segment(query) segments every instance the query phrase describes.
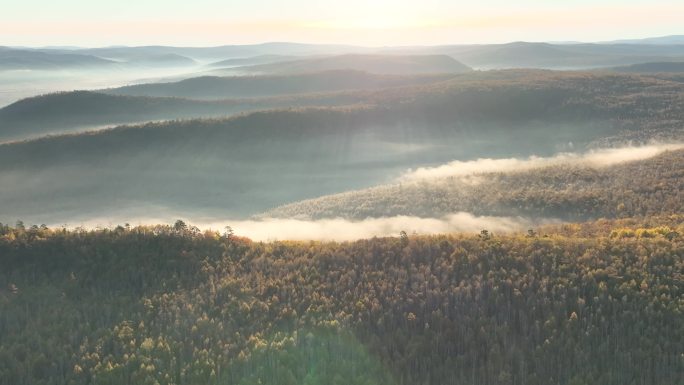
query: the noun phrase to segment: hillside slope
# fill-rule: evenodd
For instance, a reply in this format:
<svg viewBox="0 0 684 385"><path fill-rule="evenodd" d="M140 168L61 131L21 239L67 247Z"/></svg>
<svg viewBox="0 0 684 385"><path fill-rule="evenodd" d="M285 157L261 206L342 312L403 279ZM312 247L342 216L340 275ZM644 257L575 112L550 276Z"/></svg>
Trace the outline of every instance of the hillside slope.
<svg viewBox="0 0 684 385"><path fill-rule="evenodd" d="M239 71L250 73L274 73L278 74L287 73L303 73L342 69L363 71L380 74L413 74L436 73L462 73L472 71L471 68L446 55L396 55L364 54L348 54L328 57L313 58L243 67L238 68Z"/></svg>
<svg viewBox="0 0 684 385"><path fill-rule="evenodd" d="M296 75L246 76L234 76L228 77L208 76L186 79L178 82L142 84L104 90L102 92L119 95L176 97L200 99L215 99L257 97L359 89L369 89L426 84L450 79L450 75L397 76L372 74L365 72L350 70L332 70L328 71Z"/></svg>
<svg viewBox="0 0 684 385"><path fill-rule="evenodd" d="M51 70L89 68L106 68L111 67L117 64L116 62L91 55L72 53L57 53L32 50L13 49L0 47L0 70Z"/></svg>
<svg viewBox="0 0 684 385"><path fill-rule="evenodd" d="M0 110L0 140L21 139L37 135L82 130L88 127L181 118L216 117L253 110L290 107L367 105L394 111L397 122L407 118L432 125L450 125L457 121L496 121L498 125L510 122L514 125L527 121L619 120L621 125L632 125L632 139L638 140L659 135L663 140L679 128L677 122L682 120L682 103L684 83L673 77L658 78L623 74L532 71L491 71L452 75L422 75L400 76L375 75L352 71L318 73L318 74L232 78L198 78L176 83L142 85L108 90L106 95L80 91L46 95L22 100ZM277 94L255 98L232 98L228 100L212 100L224 96ZM212 99L206 102L172 99L167 96ZM152 95L156 97L115 97L116 93L136 95ZM309 92L326 89L339 91Z"/></svg>
<svg viewBox="0 0 684 385"><path fill-rule="evenodd" d="M236 58L222 60L211 63L207 66L214 67L232 67L237 66L258 65L277 62L295 60L299 57L295 56L281 55L258 55L256 56Z"/></svg>
<svg viewBox="0 0 684 385"><path fill-rule="evenodd" d="M573 221L590 219L664 215L679 212L684 205L684 148L662 154L649 159L624 163L606 167L577 164L571 160L555 166L536 168L527 171L489 172L475 172L469 175L405 181L400 183L328 196L281 206L262 215L268 217L317 219L328 218L364 219L371 217L390 217L400 215L437 218L456 212L470 212L478 215L501 216L521 216L543 218L556 218ZM462 163L461 168L470 166Z"/></svg>
<svg viewBox="0 0 684 385"><path fill-rule="evenodd" d="M654 62L635 64L627 66L616 67L609 69L617 72L636 73L684 73L684 61L680 61L678 62Z"/></svg>
<svg viewBox="0 0 684 385"><path fill-rule="evenodd" d="M591 145L621 141L644 142L659 137L682 137L682 84L635 76L523 72L515 75L505 72L466 76L436 84L367 92L362 106L264 111L229 119L172 121L0 145L0 204L4 208L1 220L23 219L49 223L96 218L110 214L147 215L163 218L182 214L232 218L252 215L286 203L382 184L394 179L407 169L481 157L483 153L495 158L536 155L547 156L562 151L581 151ZM45 202L37 211L35 201Z"/></svg>
<svg viewBox="0 0 684 385"><path fill-rule="evenodd" d="M225 117L238 113L277 108L345 105L359 103L365 100L362 96L350 93L306 94L307 95L217 100L196 100L171 97L157 97L114 95L91 91L72 91L45 95L24 99L0 109L0 141L23 140L40 136L72 132L80 132L112 125L152 121L196 118Z"/></svg>
<svg viewBox="0 0 684 385"><path fill-rule="evenodd" d="M513 68L577 69L591 69L627 65L647 62L684 60L684 46L680 45L622 44L559 44L527 42L513 42L504 44L448 46L430 48L427 52L447 54L472 67L480 69Z"/></svg>

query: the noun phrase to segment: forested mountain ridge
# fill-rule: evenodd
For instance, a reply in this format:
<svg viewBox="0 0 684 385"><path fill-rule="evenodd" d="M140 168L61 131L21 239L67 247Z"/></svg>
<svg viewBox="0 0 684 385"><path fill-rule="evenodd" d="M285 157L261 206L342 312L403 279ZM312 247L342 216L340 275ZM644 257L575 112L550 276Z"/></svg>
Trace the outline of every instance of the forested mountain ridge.
<svg viewBox="0 0 684 385"><path fill-rule="evenodd" d="M198 99L212 99L222 95L240 95L243 86L272 93L287 92L297 94L255 98L235 98L222 101L204 102L157 98L128 98L83 91L54 94L25 99L0 110L0 139L21 138L22 131L33 134L61 132L76 125L100 125L168 119L224 116L238 112L275 108L315 106L337 106L363 104L377 107L379 116L383 110L393 114L384 120L427 125L429 129L465 121L509 122L515 124L532 121L579 122L593 120L600 124L607 120L632 129L630 139L658 138L663 139L678 135L684 115L683 108L684 83L674 79L622 74L561 72L529 70L508 70L449 75L392 76L366 74L359 72L341 72L353 82L337 83L329 81L336 72L304 75L251 77L239 80L235 78L199 78L177 83L143 85L106 91L113 93L149 94L159 96L191 96ZM315 89L344 89L349 87L359 87L364 89L298 94Z"/></svg>
<svg viewBox="0 0 684 385"><path fill-rule="evenodd" d="M546 156L562 151L578 151L597 144L608 146L626 142L643 143L653 139L682 140L684 84L645 76L537 71L499 71L458 75L452 79L428 85L292 97L295 103L330 103L336 107L268 110L228 118L157 122L72 135L55 136L0 145L0 174L10 182L0 185L0 204L6 208L3 219L12 221L21 218L51 223L49 219L86 211L94 215L109 215L111 211L146 203L164 210L202 210L203 215L246 217L291 202L387 183L406 169L475 158L486 152L491 157ZM46 202L38 214L33 210L35 200ZM176 99L163 99L173 105L185 103ZM293 104L288 98L276 101L282 105ZM220 111L225 107L218 101L212 106ZM351 106L336 106L340 99Z"/></svg>
<svg viewBox="0 0 684 385"><path fill-rule="evenodd" d="M276 208L260 216L267 217L319 219L324 218L338 218L358 219L403 215L425 217L441 217L454 212L465 211L480 215L518 216L555 218L572 221L603 218L642 217L679 213L684 205L684 149L662 153L652 158L604 167L568 163L516 172L482 172L464 177L444 177L402 182L302 201Z"/></svg>
<svg viewBox="0 0 684 385"><path fill-rule="evenodd" d="M157 97L114 95L91 91L72 91L28 98L0 109L0 141L19 140L63 133L74 133L127 123L144 123L150 121L183 119L220 118L246 112L279 108L329 106L364 103L366 99L361 95L349 92L313 93L303 95L215 100L197 100L172 97Z"/></svg>
<svg viewBox="0 0 684 385"><path fill-rule="evenodd" d="M375 74L356 70L329 70L301 74L279 75L245 76L208 76L189 78L177 82L142 84L102 90L101 92L120 95L141 96L167 96L198 99L217 99L255 97L298 94L332 91L362 89L372 89L416 85L441 81L451 78L452 74L396 75Z"/></svg>
<svg viewBox="0 0 684 385"><path fill-rule="evenodd" d="M165 226L70 231L40 227L0 227L0 384L263 384L331 383L336 384L561 384L568 385L615 384L678 385L684 368L681 296L684 268L681 218L667 225L637 222L603 236L604 224L568 225L570 233L593 234L589 236L567 236L545 231L503 236L484 231L479 235L407 236L340 243L298 242L254 243L234 235L200 231L181 222Z"/></svg>

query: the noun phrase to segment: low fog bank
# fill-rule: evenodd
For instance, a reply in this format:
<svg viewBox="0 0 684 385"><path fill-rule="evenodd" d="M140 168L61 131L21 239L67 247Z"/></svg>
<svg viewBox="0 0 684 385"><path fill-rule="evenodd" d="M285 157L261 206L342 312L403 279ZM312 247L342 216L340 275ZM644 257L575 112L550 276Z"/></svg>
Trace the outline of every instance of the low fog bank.
<svg viewBox="0 0 684 385"><path fill-rule="evenodd" d="M484 229L496 233L522 231L541 225L560 222L553 219L533 219L521 217L478 216L465 212L458 212L439 218L424 218L412 216L400 216L377 218L369 218L362 220L350 220L339 218L315 220L267 218L258 220L217 220L186 217L184 221L197 227L202 230L213 230L222 231L229 225L238 236L244 236L256 241L299 240L343 241L374 237L397 236L403 231L409 234L432 234L466 232L478 232ZM162 223L174 223L170 217L156 217L129 221L133 225L150 225ZM117 226L108 218L105 225L102 220L88 220L79 225L85 228L111 228ZM67 223L66 227L74 227Z"/></svg>
<svg viewBox="0 0 684 385"><path fill-rule="evenodd" d="M464 177L477 174L500 172L526 171L539 168L564 164L570 164L579 166L604 167L626 162L644 160L658 155L666 151L672 151L684 148L684 143L655 143L644 146L634 146L619 148L610 148L598 149L583 153L571 153L565 152L549 157L531 156L527 158L506 158L500 159L484 158L468 161L453 161L446 164L434 167L422 167L414 170L410 169L399 178L400 181L412 181L450 177Z"/></svg>
<svg viewBox="0 0 684 385"><path fill-rule="evenodd" d="M24 98L51 93L76 90L94 90L161 81L166 78L183 79L193 76L204 67L198 66L192 67L171 68L159 67L149 68L143 67L139 68L83 69L55 70L0 70L0 108L4 107Z"/></svg>
<svg viewBox="0 0 684 385"><path fill-rule="evenodd" d="M387 145L365 136L341 140L320 140L304 141L298 136L289 141L243 143L239 146L209 146L206 140L150 144L135 137L125 140L141 148L120 147L117 141L85 147L68 143L48 150L43 145L31 147L31 153L41 154L41 158L22 158L21 154L6 152L3 159L5 169L0 171L0 221L11 224L20 219L28 223L78 224L100 218L105 225L132 222L134 218L158 217L156 223L167 223L175 218L224 218L247 220L251 216L289 218L299 218L299 214L329 218L343 217L357 219L403 215L434 218L450 213L464 211L480 215L519 216L527 213L474 211L474 205L484 205L480 200L469 201L459 198L468 191L461 183L455 192L447 186L436 186L447 195L436 195L432 185L422 186L422 179L403 184L405 189L416 182L415 193L427 211L415 211L416 203L404 203L407 191L397 188L380 188L395 184L403 171L429 157L437 161L452 159L458 150L492 154L474 143L469 146L437 148L414 145L410 148ZM498 159L452 162L451 167L419 168L415 171L436 177L491 171L517 171L564 161L592 162L599 164L648 158L668 149L684 148L682 144L664 144L622 149L606 149L580 154L568 154L516 159L509 153ZM393 210L395 203L404 211ZM74 148L86 148L74 154ZM10 150L12 145L5 145L3 149ZM157 208L168 208L169 212Z"/></svg>

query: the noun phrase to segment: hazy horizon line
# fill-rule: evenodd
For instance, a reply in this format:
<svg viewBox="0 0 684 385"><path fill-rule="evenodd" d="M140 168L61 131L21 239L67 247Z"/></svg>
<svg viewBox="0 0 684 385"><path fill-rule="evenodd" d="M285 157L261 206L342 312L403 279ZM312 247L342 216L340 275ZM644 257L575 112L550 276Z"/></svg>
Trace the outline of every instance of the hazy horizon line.
<svg viewBox="0 0 684 385"><path fill-rule="evenodd" d="M502 45L519 43L573 45L576 44L637 44L631 42L643 40L679 37L684 37L684 31L680 34L657 35L659 36L646 35L634 38L624 38L609 40L577 40L573 39L553 40L505 40L485 42L458 42L443 44L420 44L398 45L385 44L381 45L367 45L338 42L317 43L292 40L261 40L249 43L232 43L228 42L223 44L191 45L186 44L178 45L165 44L161 43L136 45L135 43L125 44L85 45L63 44L42 45L10 44L0 44L0 47L10 48L49 49L82 49L105 48L135 48L158 47L189 48L215 48L235 46L252 46L286 44L310 46L342 46L371 49L386 48L438 47L445 46L453 46ZM683 43L674 43L670 44L662 43L657 44L651 43L642 43L646 45L683 45Z"/></svg>

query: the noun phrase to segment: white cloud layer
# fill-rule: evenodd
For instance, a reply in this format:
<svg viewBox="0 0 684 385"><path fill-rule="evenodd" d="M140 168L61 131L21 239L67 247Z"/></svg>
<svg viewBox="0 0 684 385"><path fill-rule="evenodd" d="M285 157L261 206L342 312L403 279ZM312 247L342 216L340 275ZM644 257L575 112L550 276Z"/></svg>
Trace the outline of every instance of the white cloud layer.
<svg viewBox="0 0 684 385"><path fill-rule="evenodd" d="M408 171L400 177L400 181L412 181L450 177L464 177L479 174L498 172L507 172L524 171L539 168L564 164L583 165L597 167L604 167L620 163L648 159L666 151L684 149L684 143L671 143L669 144L656 144L644 146L593 150L585 153L562 153L549 157L543 157L531 156L523 159L513 158L494 159L490 158L482 158L470 161L453 161L446 164L434 167L423 167Z"/></svg>
<svg viewBox="0 0 684 385"><path fill-rule="evenodd" d="M268 218L257 220L203 220L183 219L187 223L198 227L203 230L209 229L221 231L227 226L231 227L237 236L245 236L255 241L296 240L345 241L375 237L398 236L402 230L409 234L429 234L467 232L478 232L484 229L495 233L523 231L541 224L555 222L551 220L540 221L519 217L476 216L465 212L458 212L439 218L424 218L408 216L400 216L376 218L355 221L340 218L315 220L285 219ZM138 220L130 220L131 224L146 224L173 223L173 220L166 218L147 218ZM109 218L107 226L97 220L83 222L79 225L88 228L115 227Z"/></svg>
<svg viewBox="0 0 684 385"><path fill-rule="evenodd" d="M313 240L342 241L385 236L397 236L401 232L424 234L467 232L478 232L484 228L494 233L522 231L544 224L557 223L554 219L533 219L517 217L476 216L466 212L455 213L439 218L426 218L407 216L368 218L364 220L349 220L340 218L315 220L268 218L248 220L234 220L211 218L201 215L178 215L163 207L154 207L159 216L140 218L135 218L135 210L128 211L130 216L122 212L102 218L82 221L78 224L86 228L113 227L120 223L128 222L135 225L146 224L172 223L179 218L204 230L209 229L222 231L227 225L234 229L236 235L245 236L256 241L291 240ZM624 162L643 160L653 157L665 151L684 149L684 143L675 144L655 144L646 146L596 150L584 153L561 153L551 157L540 157L496 159L485 158L472 161L456 161L436 167L411 170L401 177L401 181L415 181L449 177L459 177L476 184L479 174L521 171L562 164L584 165L596 167L604 167Z"/></svg>
<svg viewBox="0 0 684 385"><path fill-rule="evenodd" d="M536 223L524 218L509 217L477 216L464 212L459 212L440 218L423 218L407 216L401 216L378 218L370 218L358 221L353 221L339 218L333 219L324 219L311 221L292 219L270 219L224 223L210 223L208 227L216 229L229 225L234 229L236 234L246 236L254 240L334 240L339 241L388 236L398 236L401 231L408 233L427 234L463 232L478 232L484 229L494 232L504 232L519 231L534 227Z"/></svg>

